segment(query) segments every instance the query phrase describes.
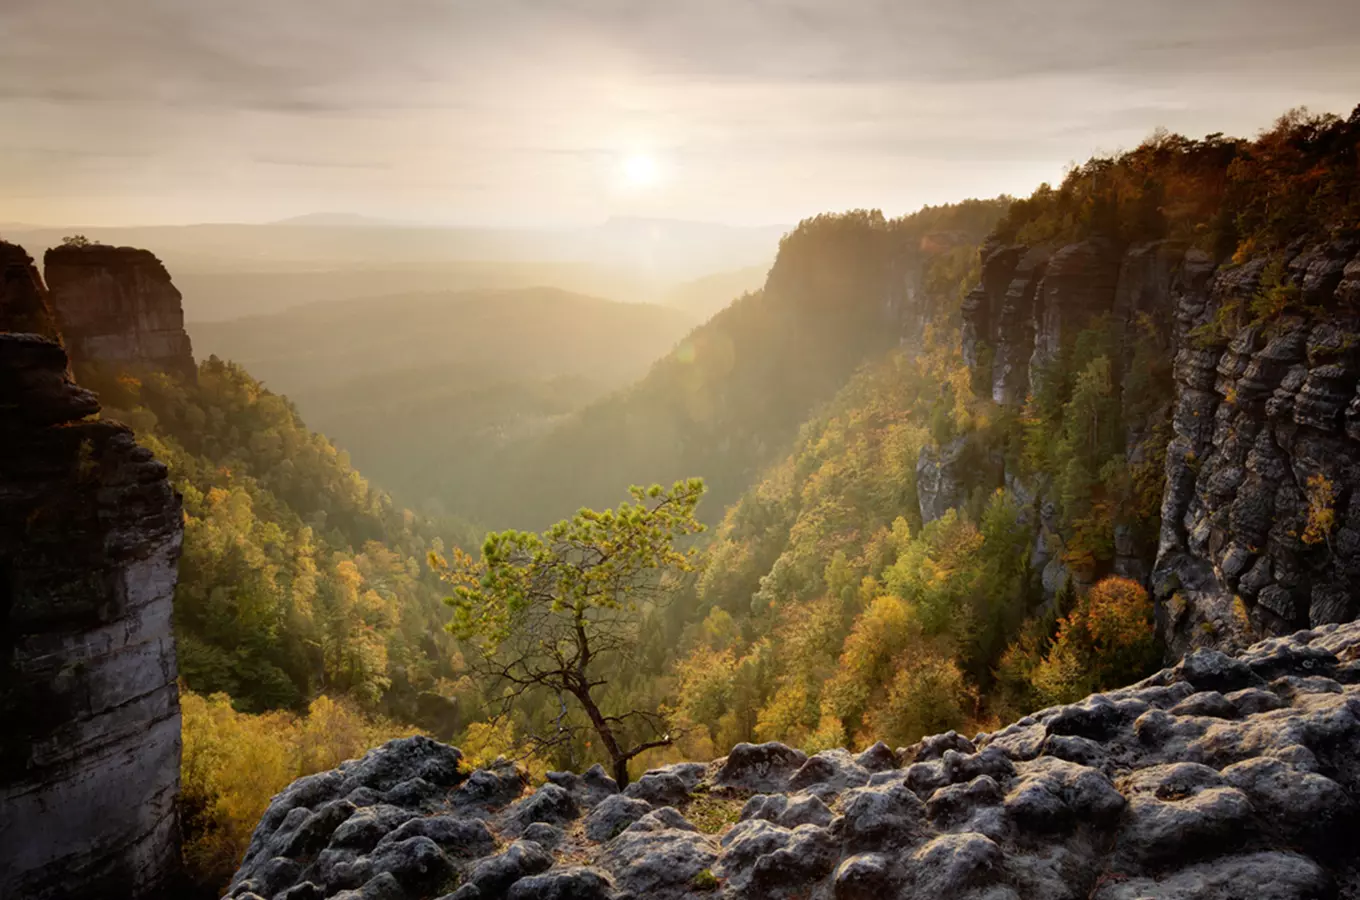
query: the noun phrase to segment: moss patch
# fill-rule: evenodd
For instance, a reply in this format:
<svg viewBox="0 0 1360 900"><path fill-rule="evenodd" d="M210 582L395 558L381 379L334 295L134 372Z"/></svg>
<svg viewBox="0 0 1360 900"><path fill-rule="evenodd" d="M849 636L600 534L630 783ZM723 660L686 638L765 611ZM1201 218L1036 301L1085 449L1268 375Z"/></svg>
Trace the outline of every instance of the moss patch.
<svg viewBox="0 0 1360 900"><path fill-rule="evenodd" d="M722 834L732 827L737 821L748 797L747 793L721 789L707 790L702 785L684 806L680 812L704 834Z"/></svg>

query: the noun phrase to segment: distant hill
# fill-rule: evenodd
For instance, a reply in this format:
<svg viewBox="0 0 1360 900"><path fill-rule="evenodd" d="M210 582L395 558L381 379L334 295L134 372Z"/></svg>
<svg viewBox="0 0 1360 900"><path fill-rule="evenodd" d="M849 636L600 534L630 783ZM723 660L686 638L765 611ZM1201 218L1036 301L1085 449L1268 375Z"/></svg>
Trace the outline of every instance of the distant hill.
<svg viewBox="0 0 1360 900"><path fill-rule="evenodd" d="M403 227L400 223L374 217L348 213L326 212L317 212L287 218L267 223L271 225L284 226L360 227Z"/></svg>
<svg viewBox="0 0 1360 900"><path fill-rule="evenodd" d="M561 417L639 377L655 359L668 352L695 321L683 311L654 305L619 303L548 288L517 290L426 293L311 304L273 315L188 326L199 357L214 354L240 363L272 388L287 394L314 425L346 450L380 483L409 503L438 510L461 508L460 486L466 476L474 481L506 443L540 432Z"/></svg>
<svg viewBox="0 0 1360 900"><path fill-rule="evenodd" d="M361 299L393 294L498 290L550 285L571 292L626 302L638 302L663 292L662 287L647 278L625 269L578 262L523 262L465 261L459 262L383 265L333 264L301 266L287 263L197 268L193 265L173 267L176 282L183 292L187 320L191 322L217 322L249 316L269 315L306 304Z"/></svg>
<svg viewBox="0 0 1360 900"><path fill-rule="evenodd" d="M666 482L688 476L702 476L711 487L704 514L716 518L790 442L811 411L834 396L859 366L908 341L921 327L909 299L932 275L937 259L965 269L976 262L976 247L1006 209L1005 200L929 208L902 219L886 220L880 213L863 211L810 218L784 238L763 289L737 299L693 332L636 383L572 415L538 439L519 443L497 458L492 473L463 490L467 512L494 526L528 527L545 524L581 506L607 506L623 496L629 483Z"/></svg>
<svg viewBox="0 0 1360 900"><path fill-rule="evenodd" d="M764 283L769 266L754 266L735 270L717 273L677 285L667 294L664 303L688 311L701 320L706 320L745 294L759 289Z"/></svg>

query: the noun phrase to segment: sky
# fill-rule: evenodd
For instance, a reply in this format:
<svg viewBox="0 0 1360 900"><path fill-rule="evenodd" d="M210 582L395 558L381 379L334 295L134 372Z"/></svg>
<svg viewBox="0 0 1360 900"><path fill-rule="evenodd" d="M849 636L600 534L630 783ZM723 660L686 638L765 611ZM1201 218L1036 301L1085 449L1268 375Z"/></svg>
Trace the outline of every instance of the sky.
<svg viewBox="0 0 1360 900"><path fill-rule="evenodd" d="M101 225L268 221L320 211L429 224L553 226L640 215L747 225L788 223L818 212L871 206L892 215L969 196L1024 195L1092 154L1133 147L1159 125L1194 136L1215 132L1250 136L1292 106L1346 114L1360 102L1360 0L661 0L2 0L0 24L0 222Z"/></svg>

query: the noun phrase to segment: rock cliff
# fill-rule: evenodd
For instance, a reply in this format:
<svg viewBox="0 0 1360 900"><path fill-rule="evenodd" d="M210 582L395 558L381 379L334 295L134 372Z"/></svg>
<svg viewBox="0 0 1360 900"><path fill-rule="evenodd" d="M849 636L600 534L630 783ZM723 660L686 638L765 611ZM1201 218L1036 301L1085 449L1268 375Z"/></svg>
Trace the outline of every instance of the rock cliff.
<svg viewBox="0 0 1360 900"><path fill-rule="evenodd" d="M999 731L969 739L951 732L896 751L879 744L857 755L834 749L811 757L780 744L740 745L712 764L681 763L648 772L621 793L599 766L581 775L554 773L534 791L509 764L468 772L457 749L422 738L394 741L338 768L299 780L273 799L228 893L239 900L421 900L626 900L715 897L827 900L1083 898L1098 900L1302 900L1355 897L1360 890L1360 864L1354 852L1360 790L1360 624L1328 626L1262 642L1236 657L1202 649L1139 684L1033 714Z"/></svg>
<svg viewBox="0 0 1360 900"><path fill-rule="evenodd" d="M89 418L100 410L96 396L71 382L63 348L36 335L0 333L0 720L0 896L19 898L122 898L151 896L165 887L178 866L178 826L175 804L179 781L180 723L171 609L183 532L180 500L168 483L166 469L119 424Z"/></svg>
<svg viewBox="0 0 1360 900"><path fill-rule="evenodd" d="M32 259L23 248L0 240L0 331L33 333L57 340L58 331L46 289Z"/></svg>
<svg viewBox="0 0 1360 900"><path fill-rule="evenodd" d="M1285 284L1298 289L1315 315L1284 317L1267 327L1209 328L1224 310L1244 305L1263 290L1264 259L1210 272L1202 259L1187 258L1187 274L1171 297L1176 330L1174 438L1168 450L1162 536L1153 583L1166 604L1166 632L1177 649L1191 644L1198 633L1217 642L1239 645L1257 633L1278 634L1302 625L1349 621L1360 611L1356 586L1360 570L1360 451L1359 324L1352 316L1360 296L1360 243L1335 243L1297 249L1288 259Z"/></svg>
<svg viewBox="0 0 1360 900"><path fill-rule="evenodd" d="M1200 644L1239 648L1260 637L1356 618L1360 569L1360 371L1360 244L1345 241L1297 246L1273 260L1284 269L1267 274L1272 261L1264 256L1242 264L1220 263L1175 241L1146 242L1123 248L1095 238L1050 251L1011 245L986 245L981 283L964 302L964 351L997 402L1017 409L1044 390L1042 380L1072 335L1098 322L1113 329L1119 350L1112 375L1121 393L1126 461L1132 466L1164 451L1166 479L1159 536L1125 527L1116 531L1114 571L1150 582L1159 602L1159 626L1174 656ZM1294 292L1300 311L1253 325L1248 310L1269 290ZM1064 580L1062 564L1043 548L1053 542L1041 514L1035 555L1050 588ZM1017 485L1044 502L1046 485ZM1151 354L1134 351L1139 339ZM1148 369L1172 372L1170 380Z"/></svg>
<svg viewBox="0 0 1360 900"><path fill-rule="evenodd" d="M182 298L159 259L144 249L96 245L65 245L48 250L44 258L45 274L60 327L75 367L93 364L118 368L141 367L160 370L192 380L196 375L190 340L184 328Z"/></svg>

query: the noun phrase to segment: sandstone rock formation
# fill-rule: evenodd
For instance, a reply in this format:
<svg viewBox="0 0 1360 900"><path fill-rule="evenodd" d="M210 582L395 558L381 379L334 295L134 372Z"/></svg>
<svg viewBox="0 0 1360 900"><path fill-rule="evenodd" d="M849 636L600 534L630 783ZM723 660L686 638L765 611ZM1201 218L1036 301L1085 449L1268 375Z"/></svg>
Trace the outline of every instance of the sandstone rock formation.
<svg viewBox="0 0 1360 900"><path fill-rule="evenodd" d="M56 339L58 331L46 289L31 257L18 245L0 241L0 331L33 333Z"/></svg>
<svg viewBox="0 0 1360 900"><path fill-rule="evenodd" d="M1205 279L1203 261L1189 259L1191 274L1172 298L1177 331L1175 436L1168 450L1162 540L1153 582L1167 605L1167 633L1177 650L1200 636L1219 644L1241 644L1257 633L1278 634L1302 625L1350 621L1360 612L1360 491L1360 398L1360 347L1355 343L1360 324L1342 311L1351 306L1343 296L1360 284L1360 246L1338 243L1302 249L1289 260L1289 274L1309 305L1328 312L1310 318L1287 316L1267 329L1245 326L1224 339L1201 328L1226 304L1243 303L1256 294L1266 261L1221 268Z"/></svg>
<svg viewBox="0 0 1360 900"><path fill-rule="evenodd" d="M780 744L740 745L712 764L678 764L649 772L621 793L598 766L581 776L558 772L533 792L509 764L468 773L457 750L423 738L394 741L338 769L299 780L273 800L228 893L239 900L325 898L404 900L632 900L703 897L832 900L1017 900L1021 898L1119 900L1301 900L1355 897L1360 890L1360 860L1354 852L1360 808L1360 624L1328 626L1260 643L1238 657L1203 649L1136 685L1040 712L972 741L951 732L896 751L880 744L855 756L841 749L808 756Z"/></svg>
<svg viewBox="0 0 1360 900"><path fill-rule="evenodd" d="M1066 336L1098 320L1111 321L1122 336L1115 380L1123 386L1150 364L1134 357L1134 329L1163 366L1174 360L1173 380L1123 392L1126 459L1135 466L1151 451L1166 448L1166 479L1160 537L1123 528L1116 535L1115 572L1150 582L1158 599L1161 632L1175 656L1199 645L1240 648L1260 637L1355 618L1360 610L1360 429L1360 247L1351 241L1296 247L1287 255L1284 282L1300 292L1308 315L1286 315L1264 327L1231 327L1258 295L1268 260L1218 264L1203 253L1166 240L1119 248L1094 239L1051 251L1012 245L986 245L981 282L964 303L964 351L967 361L989 379L993 400L1016 408L1040 388L1045 368ZM1051 537L1041 515L1035 562L1046 567L1045 586L1061 584L1061 573L1043 551ZM1043 485L1015 485L1020 492L1042 497ZM1158 423L1170 421L1170 434L1155 434Z"/></svg>
<svg viewBox="0 0 1360 900"><path fill-rule="evenodd" d="M60 327L74 365L102 364L120 368L137 367L156 369L187 378L196 377L191 345L184 327L182 299L161 262L149 251L126 247L118 248L94 244L81 246L65 245L48 250L44 258L45 274Z"/></svg>
<svg viewBox="0 0 1360 900"><path fill-rule="evenodd" d="M180 724L171 607L183 530L180 500L167 482L166 471L123 425L86 418L100 410L95 395L71 383L62 347L34 335L0 334L0 722L0 898L143 898L163 889L178 865L178 828L175 802L179 784Z"/></svg>

